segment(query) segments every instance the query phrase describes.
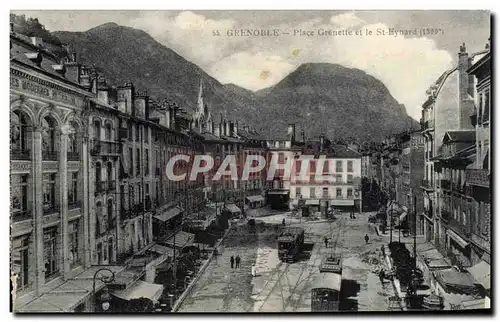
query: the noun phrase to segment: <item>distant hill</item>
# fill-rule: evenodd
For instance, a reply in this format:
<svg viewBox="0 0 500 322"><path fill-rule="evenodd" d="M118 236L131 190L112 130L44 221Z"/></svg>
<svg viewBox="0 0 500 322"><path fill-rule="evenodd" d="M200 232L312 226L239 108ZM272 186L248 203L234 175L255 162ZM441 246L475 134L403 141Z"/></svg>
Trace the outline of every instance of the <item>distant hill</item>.
<svg viewBox="0 0 500 322"><path fill-rule="evenodd" d="M404 107L395 100L382 82L360 70L348 68L336 64L318 63L303 64L274 86L255 92L250 91L233 84L224 85L211 77L196 65L188 61L172 50L159 43L143 31L111 23L107 23L83 32L72 32L60 31L51 33L63 43L68 44L77 51L82 62L96 67L105 74L110 84L120 84L131 80L139 90L146 90L154 98L168 97L174 99L183 107L195 108L201 78L205 89L205 101L210 104L217 122L219 113L227 113L228 117L253 124L266 135L284 135L287 123L296 123L299 130L304 125L307 135L316 135L323 132L330 137L349 137L379 139L391 133L398 132L413 125L416 129L417 122L409 118Z"/></svg>

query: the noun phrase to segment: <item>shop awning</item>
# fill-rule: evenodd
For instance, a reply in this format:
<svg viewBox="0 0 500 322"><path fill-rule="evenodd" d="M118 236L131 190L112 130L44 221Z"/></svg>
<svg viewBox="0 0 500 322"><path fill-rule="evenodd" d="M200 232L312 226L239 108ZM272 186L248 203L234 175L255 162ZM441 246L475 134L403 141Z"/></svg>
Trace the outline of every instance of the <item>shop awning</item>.
<svg viewBox="0 0 500 322"><path fill-rule="evenodd" d="M287 190L274 190L266 192L271 195L285 195L289 194L289 191Z"/></svg>
<svg viewBox="0 0 500 322"><path fill-rule="evenodd" d="M128 301L134 299L136 299L144 297L150 299L155 302L161 297L163 290L163 285L157 284L148 283L143 281L138 281L132 285L128 288L124 290L118 290L110 292L115 296Z"/></svg>
<svg viewBox="0 0 500 322"><path fill-rule="evenodd" d="M173 247L182 249L183 247L192 246L194 242L194 234L189 233L182 231L180 231L165 241L165 244L170 247ZM175 245L174 242L174 238L175 240Z"/></svg>
<svg viewBox="0 0 500 322"><path fill-rule="evenodd" d="M471 274L457 271L456 269L452 268L449 269L441 270L434 273L437 281L444 287L447 293L455 293L459 294L472 295L477 293L478 291L477 287L474 284Z"/></svg>
<svg viewBox="0 0 500 322"><path fill-rule="evenodd" d="M482 261L477 264L467 269L472 276L473 276L474 280L480 284L487 290L491 288L490 281L490 277L491 269L489 264L484 261Z"/></svg>
<svg viewBox="0 0 500 322"><path fill-rule="evenodd" d="M464 248L468 246L469 243L466 241L464 239L454 232L448 228L447 233L450 237L451 238L460 245L460 247Z"/></svg>
<svg viewBox="0 0 500 322"><path fill-rule="evenodd" d="M176 206L176 207L171 208L166 210L162 213L158 215L156 215L153 217L163 222L165 222L183 212L183 208L182 210L181 208Z"/></svg>
<svg viewBox="0 0 500 322"><path fill-rule="evenodd" d="M225 208L227 210L231 212L232 213L240 213L241 211L239 207L238 207L234 204L227 204Z"/></svg>
<svg viewBox="0 0 500 322"><path fill-rule="evenodd" d="M173 257L174 253L174 251L173 249L162 245L156 244L147 250L154 252L161 255L166 255L172 257ZM175 253L179 253L178 251Z"/></svg>
<svg viewBox="0 0 500 322"><path fill-rule="evenodd" d="M354 206L354 200L352 199L333 199L335 200L330 200L330 205L337 206Z"/></svg>
<svg viewBox="0 0 500 322"><path fill-rule="evenodd" d="M308 199L310 200L305 200L305 205L319 205L319 200L317 199Z"/></svg>
<svg viewBox="0 0 500 322"><path fill-rule="evenodd" d="M249 196L245 198L250 202L262 202L264 201L264 197L260 195L257 195L253 196Z"/></svg>

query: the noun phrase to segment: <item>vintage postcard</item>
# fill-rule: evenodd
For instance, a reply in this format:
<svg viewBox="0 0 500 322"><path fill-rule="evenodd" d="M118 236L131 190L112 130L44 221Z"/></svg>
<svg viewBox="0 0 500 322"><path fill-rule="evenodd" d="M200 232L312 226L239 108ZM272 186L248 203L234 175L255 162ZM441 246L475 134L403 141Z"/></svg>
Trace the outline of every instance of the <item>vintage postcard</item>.
<svg viewBox="0 0 500 322"><path fill-rule="evenodd" d="M80 312L99 313L280 312L339 312L446 311L491 312L491 94L491 12L483 11L38 11L10 12L10 257L11 305L13 313Z"/></svg>

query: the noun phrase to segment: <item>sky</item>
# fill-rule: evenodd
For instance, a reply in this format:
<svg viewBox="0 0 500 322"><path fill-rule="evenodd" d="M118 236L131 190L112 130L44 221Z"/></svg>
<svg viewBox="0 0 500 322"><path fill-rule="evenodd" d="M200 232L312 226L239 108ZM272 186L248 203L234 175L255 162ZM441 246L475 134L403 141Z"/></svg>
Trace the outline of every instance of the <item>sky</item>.
<svg viewBox="0 0 500 322"><path fill-rule="evenodd" d="M260 11L242 11L12 11L15 13L37 18L49 30L84 31L107 22L112 22L146 31L159 42L172 49L188 60L196 64L222 83L232 83L253 91L274 85L303 63L319 62L336 63L348 67L360 69L382 81L396 100L405 106L409 115L418 121L421 116L421 106L426 97L425 93L428 88L442 73L455 65L460 44L465 43L469 53L483 50L490 36L490 13L486 11ZM275 29L291 33L273 37L227 36L227 29ZM410 31L425 28L441 29L437 34L396 36L392 35L377 35L377 30L386 30L390 28ZM318 35L318 30L352 31L352 36L330 36ZM294 34L294 30L312 31L315 35L303 36ZM219 30L220 36L213 36L214 30ZM372 35L366 35L366 30L372 30ZM362 35L356 35L355 31L362 31Z"/></svg>

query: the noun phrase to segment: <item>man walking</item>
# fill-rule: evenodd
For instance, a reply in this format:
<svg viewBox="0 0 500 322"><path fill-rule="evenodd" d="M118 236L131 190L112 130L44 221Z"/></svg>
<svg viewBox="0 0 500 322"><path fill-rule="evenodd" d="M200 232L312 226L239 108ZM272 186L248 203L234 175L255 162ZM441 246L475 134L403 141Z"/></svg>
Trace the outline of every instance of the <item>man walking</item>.
<svg viewBox="0 0 500 322"><path fill-rule="evenodd" d="M369 237L367 233L364 238L366 243L367 245L369 241Z"/></svg>
<svg viewBox="0 0 500 322"><path fill-rule="evenodd" d="M328 248L328 238L325 236L324 238L325 248Z"/></svg>
<svg viewBox="0 0 500 322"><path fill-rule="evenodd" d="M235 258L234 260L234 256L233 254L230 258L230 262L231 268L234 268L234 264Z"/></svg>
<svg viewBox="0 0 500 322"><path fill-rule="evenodd" d="M384 282L384 280L385 274L383 269L381 269L379 273L379 278L382 285Z"/></svg>
<svg viewBox="0 0 500 322"><path fill-rule="evenodd" d="M238 254L235 260L237 270L239 267L240 269L240 263L241 259Z"/></svg>

